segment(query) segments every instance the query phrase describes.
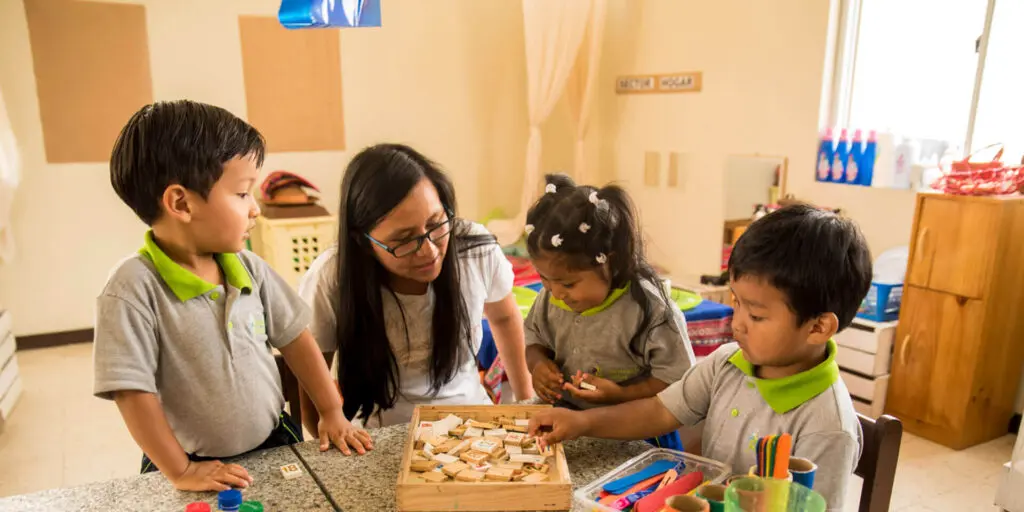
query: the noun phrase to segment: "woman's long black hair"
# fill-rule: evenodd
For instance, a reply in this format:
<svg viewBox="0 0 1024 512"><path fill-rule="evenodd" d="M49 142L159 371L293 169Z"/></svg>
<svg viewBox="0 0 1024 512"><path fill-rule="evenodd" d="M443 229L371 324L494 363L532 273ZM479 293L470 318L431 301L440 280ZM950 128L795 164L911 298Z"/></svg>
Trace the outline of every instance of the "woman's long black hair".
<svg viewBox="0 0 1024 512"><path fill-rule="evenodd" d="M457 211L453 185L436 164L408 146L396 144L381 144L366 148L353 158L347 168L342 182L339 218L338 252L333 306L337 325L337 340L340 353L338 372L346 416L367 418L377 410L392 408L397 400L401 381L399 365L386 334L381 288L391 293L389 273L376 258L365 235L425 177L433 184L443 205L452 216ZM449 244L439 276L432 284L436 299L433 313L431 358L428 364L431 392L435 393L454 378L460 366L472 356L470 319L460 285L459 253L496 241L493 236L469 235L467 223L456 219L453 224Z"/></svg>
<svg viewBox="0 0 1024 512"><path fill-rule="evenodd" d="M636 208L624 189L615 185L608 185L602 188L577 184L565 174L550 174L545 176L547 190L528 211L527 220L530 230L527 239L527 247L531 257L536 258L544 254L557 256L562 264L572 270L592 270L603 266L598 257L607 262L609 284L612 290L631 284L629 294L640 306L643 313L639 326L630 343L635 353L643 354L647 340L642 337L649 327L657 327L665 323L675 329L667 313L655 319L653 305L641 285L644 280L656 285L658 296L667 306L671 304L659 276L647 259L644 240ZM555 246L552 240L557 233L560 242ZM670 306L661 309L671 312Z"/></svg>

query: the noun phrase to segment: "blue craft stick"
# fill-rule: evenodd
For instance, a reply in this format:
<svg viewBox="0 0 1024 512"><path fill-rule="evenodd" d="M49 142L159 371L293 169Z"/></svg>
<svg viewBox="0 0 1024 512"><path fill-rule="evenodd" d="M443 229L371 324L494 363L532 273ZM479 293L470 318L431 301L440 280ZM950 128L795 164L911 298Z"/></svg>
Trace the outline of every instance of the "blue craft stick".
<svg viewBox="0 0 1024 512"><path fill-rule="evenodd" d="M638 472L608 483L601 488L607 492L613 494L621 494L628 491L632 487L637 484L652 477L663 474L677 466L677 461L667 460L661 460L653 463Z"/></svg>

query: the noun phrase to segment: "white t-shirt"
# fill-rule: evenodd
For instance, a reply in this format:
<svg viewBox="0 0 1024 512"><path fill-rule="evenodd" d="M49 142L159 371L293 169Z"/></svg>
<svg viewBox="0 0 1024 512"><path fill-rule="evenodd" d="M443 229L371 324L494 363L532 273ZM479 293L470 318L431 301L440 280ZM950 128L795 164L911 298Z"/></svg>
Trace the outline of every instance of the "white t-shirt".
<svg viewBox="0 0 1024 512"><path fill-rule="evenodd" d="M376 415L367 422L367 428L409 422L416 404L452 404L471 405L492 403L481 383L475 357L469 357L463 362L454 378L434 395L430 394L429 361L432 352L431 337L435 296L431 285L425 295L395 295L382 288L382 298L386 333L400 370L400 393L394 408L381 412L378 423ZM461 289L469 315L473 356L479 351L482 338L482 319L484 304L501 301L511 293L514 277L511 265L497 244L488 244L460 253L457 258L460 268ZM331 297L335 292L337 248L331 248L316 259L299 283L299 294L311 307L313 313L310 329L323 352L337 351L336 321ZM473 223L468 225L470 235L485 235L489 232L481 225ZM400 301L405 313L404 321L395 298Z"/></svg>

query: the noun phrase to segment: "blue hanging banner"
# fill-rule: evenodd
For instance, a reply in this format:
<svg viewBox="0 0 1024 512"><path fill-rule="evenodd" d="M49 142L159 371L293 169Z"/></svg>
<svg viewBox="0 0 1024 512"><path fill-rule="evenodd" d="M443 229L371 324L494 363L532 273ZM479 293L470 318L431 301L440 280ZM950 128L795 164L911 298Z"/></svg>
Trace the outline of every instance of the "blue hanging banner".
<svg viewBox="0 0 1024 512"><path fill-rule="evenodd" d="M279 12L279 21L287 29L338 27L342 28L363 27L381 27L380 0L282 0Z"/></svg>

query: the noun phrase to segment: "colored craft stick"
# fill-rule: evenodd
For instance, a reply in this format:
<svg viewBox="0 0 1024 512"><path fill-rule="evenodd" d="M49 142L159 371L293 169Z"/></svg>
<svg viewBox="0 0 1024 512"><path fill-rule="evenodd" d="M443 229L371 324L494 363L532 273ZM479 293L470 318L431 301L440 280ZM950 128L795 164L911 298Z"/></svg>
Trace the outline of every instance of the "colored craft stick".
<svg viewBox="0 0 1024 512"><path fill-rule="evenodd" d="M678 476L677 471L673 469L668 471L664 476L655 490L659 490L670 484L674 482Z"/></svg>
<svg viewBox="0 0 1024 512"><path fill-rule="evenodd" d="M631 494L645 490L658 484L663 477L661 475L657 475L634 485L634 486L621 493L615 494L609 493L603 496L598 502L604 505L611 505L617 500Z"/></svg>
<svg viewBox="0 0 1024 512"><path fill-rule="evenodd" d="M784 433L780 436L777 451L778 451L774 470L774 477L778 479L786 479L787 477L790 456L792 448L792 435Z"/></svg>
<svg viewBox="0 0 1024 512"><path fill-rule="evenodd" d="M677 462L669 460L660 460L651 464L639 472L630 475L608 483L603 486L603 490L607 491L614 494L628 494L628 490L637 483L648 479L655 476L660 477L669 470L676 468Z"/></svg>
<svg viewBox="0 0 1024 512"><path fill-rule="evenodd" d="M704 476L699 470L682 476L672 484L643 498L635 503L634 508L634 512L656 512L664 506L665 500L672 496L688 493L699 486L704 480Z"/></svg>

